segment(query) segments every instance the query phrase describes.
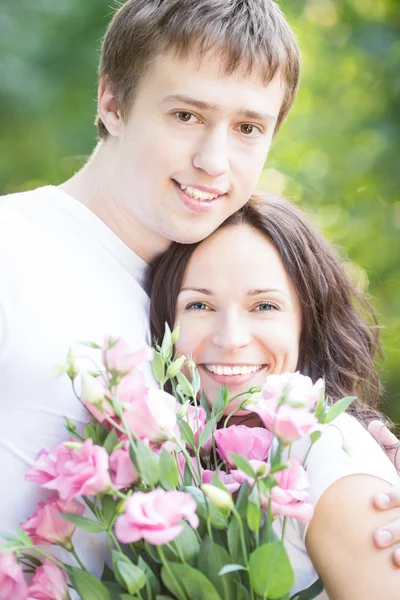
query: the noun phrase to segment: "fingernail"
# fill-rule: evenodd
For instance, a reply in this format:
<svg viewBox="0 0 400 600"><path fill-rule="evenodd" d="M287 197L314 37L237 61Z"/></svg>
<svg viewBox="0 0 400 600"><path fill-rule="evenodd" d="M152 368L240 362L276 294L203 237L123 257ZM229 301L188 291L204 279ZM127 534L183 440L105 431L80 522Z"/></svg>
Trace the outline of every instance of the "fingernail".
<svg viewBox="0 0 400 600"><path fill-rule="evenodd" d="M387 509L390 505L390 497L386 494L382 493L378 493L376 497L376 504L382 509Z"/></svg>
<svg viewBox="0 0 400 600"><path fill-rule="evenodd" d="M376 540L379 545L383 546L387 546L391 541L393 536L389 530L382 529L377 531L376 536ZM400 553L399 555L399 560L400 558Z"/></svg>

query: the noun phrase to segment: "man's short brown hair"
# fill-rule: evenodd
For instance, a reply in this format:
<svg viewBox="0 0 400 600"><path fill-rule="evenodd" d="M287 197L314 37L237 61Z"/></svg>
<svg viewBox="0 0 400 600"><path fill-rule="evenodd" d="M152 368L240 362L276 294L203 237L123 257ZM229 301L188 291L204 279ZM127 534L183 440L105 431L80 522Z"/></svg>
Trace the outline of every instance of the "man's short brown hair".
<svg viewBox="0 0 400 600"><path fill-rule="evenodd" d="M195 49L200 61L206 53L213 53L220 59L227 75L244 66L249 74L255 68L260 69L266 86L278 72L287 86L276 126L276 130L287 114L295 98L299 77L299 54L294 35L277 4L271 0L128 0L115 14L108 28L103 43L99 69L99 77L107 77L109 85L116 97L122 118L126 118L141 76L145 73L155 58L165 51L172 50L182 59ZM96 122L100 138L106 138L109 133L98 115Z"/></svg>

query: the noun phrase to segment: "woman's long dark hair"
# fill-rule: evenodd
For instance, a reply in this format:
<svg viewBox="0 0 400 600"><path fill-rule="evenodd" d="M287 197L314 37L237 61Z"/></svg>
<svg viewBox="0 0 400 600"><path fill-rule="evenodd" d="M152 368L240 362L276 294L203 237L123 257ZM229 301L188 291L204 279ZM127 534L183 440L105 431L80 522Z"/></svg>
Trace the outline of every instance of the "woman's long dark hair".
<svg viewBox="0 0 400 600"><path fill-rule="evenodd" d="M349 411L365 424L380 415L374 410L379 403L381 392L379 377L374 364L374 357L380 353L379 330L375 313L369 304L355 288L348 277L342 261L334 249L312 225L304 213L288 201L269 194L261 193L253 196L245 206L226 220L220 227L247 225L262 233L270 239L276 248L293 285L300 302L302 315L302 328L297 369L315 381L321 377L325 378L327 395L333 403L345 395L356 395L360 400L350 406ZM162 340L166 321L172 329L174 325L177 299L188 262L199 243L187 245L173 243L168 250L155 261L148 284L151 302L150 317L152 338Z"/></svg>

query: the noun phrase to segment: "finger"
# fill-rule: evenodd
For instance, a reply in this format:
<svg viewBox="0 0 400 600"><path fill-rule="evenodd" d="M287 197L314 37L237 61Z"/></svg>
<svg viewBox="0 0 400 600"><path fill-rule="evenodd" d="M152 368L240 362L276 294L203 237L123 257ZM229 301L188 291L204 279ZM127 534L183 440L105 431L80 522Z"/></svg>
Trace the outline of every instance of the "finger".
<svg viewBox="0 0 400 600"><path fill-rule="evenodd" d="M373 503L374 507L380 510L384 510L392 508L396 508L400 507L400 485L394 486L387 491L378 493L374 495L373 499Z"/></svg>
<svg viewBox="0 0 400 600"><path fill-rule="evenodd" d="M400 452L398 452L399 441L396 437L385 425L382 421L374 420L369 423L368 428L369 433L373 436L376 441L384 448L386 453L390 459L395 464L396 468L400 470Z"/></svg>
<svg viewBox="0 0 400 600"><path fill-rule="evenodd" d="M396 565L394 566L400 567L400 548L398 548L392 553L393 563Z"/></svg>
<svg viewBox="0 0 400 600"><path fill-rule="evenodd" d="M379 548L386 548L394 545L400 542L400 517L387 524L381 527L375 531L373 537L375 545ZM397 551L396 554L397 557Z"/></svg>

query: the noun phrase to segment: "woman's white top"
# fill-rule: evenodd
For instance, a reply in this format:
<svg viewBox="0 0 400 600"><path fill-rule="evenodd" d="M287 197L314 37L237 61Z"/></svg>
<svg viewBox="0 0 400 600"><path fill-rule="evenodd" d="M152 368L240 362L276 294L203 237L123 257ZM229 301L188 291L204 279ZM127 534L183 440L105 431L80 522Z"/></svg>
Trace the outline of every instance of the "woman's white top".
<svg viewBox="0 0 400 600"><path fill-rule="evenodd" d="M346 476L354 474L364 474L374 476L392 484L400 484L400 479L393 465L379 445L362 425L353 417L347 414L342 414L327 427L321 437L313 446L308 457L306 467L310 485L309 491L312 498L311 502L315 506L322 495L334 482ZM287 519L285 539L285 545L295 572L295 584L291 593L293 594L309 587L319 578L308 555L305 544L305 538L307 526L293 519ZM308 438L293 443L291 455L303 462L310 443ZM274 529L279 537L282 532L283 518L279 517L274 522ZM350 448L350 457L342 448L344 438ZM324 590L318 597L318 600L329 600ZM338 521L341 515L337 515Z"/></svg>

